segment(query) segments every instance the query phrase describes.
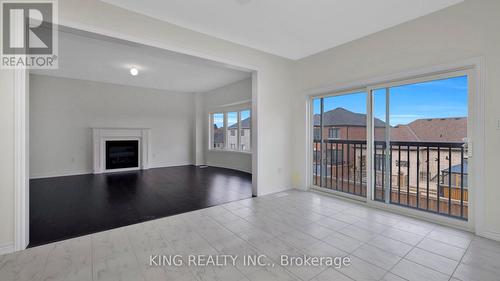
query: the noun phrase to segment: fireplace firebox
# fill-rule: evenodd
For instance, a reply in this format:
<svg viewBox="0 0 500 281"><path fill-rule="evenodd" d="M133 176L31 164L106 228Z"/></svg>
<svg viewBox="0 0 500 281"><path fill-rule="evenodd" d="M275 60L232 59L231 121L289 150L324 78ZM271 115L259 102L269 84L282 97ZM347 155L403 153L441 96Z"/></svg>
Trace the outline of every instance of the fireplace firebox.
<svg viewBox="0 0 500 281"><path fill-rule="evenodd" d="M135 168L139 167L139 140L107 140L105 143L106 153L105 155L106 159L105 163L106 170L121 169L131 168Z"/></svg>

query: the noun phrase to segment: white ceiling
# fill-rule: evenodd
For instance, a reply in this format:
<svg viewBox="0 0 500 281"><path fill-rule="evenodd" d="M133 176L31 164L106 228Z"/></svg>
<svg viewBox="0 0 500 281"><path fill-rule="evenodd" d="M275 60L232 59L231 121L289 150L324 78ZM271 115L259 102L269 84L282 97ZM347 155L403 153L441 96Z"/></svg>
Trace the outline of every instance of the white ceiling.
<svg viewBox="0 0 500 281"><path fill-rule="evenodd" d="M458 3L464 0L167 0L102 0L105 2L190 29L246 46L291 59L299 59L397 25Z"/></svg>
<svg viewBox="0 0 500 281"><path fill-rule="evenodd" d="M36 74L103 82L181 92L206 92L243 79L250 77L251 73L229 68L218 63L182 54L145 46L70 29L63 29L59 34L59 70L31 70L30 72ZM131 76L129 70L133 66L139 69L139 76Z"/></svg>

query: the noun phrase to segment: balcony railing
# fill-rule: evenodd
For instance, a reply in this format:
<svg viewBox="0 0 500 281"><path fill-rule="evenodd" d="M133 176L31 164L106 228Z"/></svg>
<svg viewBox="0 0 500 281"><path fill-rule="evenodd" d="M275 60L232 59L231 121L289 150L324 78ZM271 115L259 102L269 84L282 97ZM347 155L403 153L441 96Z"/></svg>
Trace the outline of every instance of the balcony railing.
<svg viewBox="0 0 500 281"><path fill-rule="evenodd" d="M314 158L313 169L314 177L313 177L315 185L360 196L366 196L366 141L344 140L323 140L323 148L320 141L315 140L313 150Z"/></svg>
<svg viewBox="0 0 500 281"><path fill-rule="evenodd" d="M466 220L468 216L468 177L466 152L464 142L406 142L396 141L390 142L390 149L386 150L386 141L376 141L374 147L373 167L374 195L375 200L408 207ZM366 158L367 150L366 141L354 140L315 140L313 146L313 180L314 185L359 196L366 197ZM390 186L390 191L385 193L386 186ZM390 153L387 159L386 153ZM386 167L391 167L387 171Z"/></svg>

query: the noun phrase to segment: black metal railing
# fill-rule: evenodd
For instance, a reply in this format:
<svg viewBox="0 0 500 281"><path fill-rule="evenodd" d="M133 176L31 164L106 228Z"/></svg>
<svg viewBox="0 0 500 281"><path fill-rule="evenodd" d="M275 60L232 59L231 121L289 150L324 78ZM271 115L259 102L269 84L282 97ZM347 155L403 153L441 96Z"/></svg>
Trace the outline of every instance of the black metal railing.
<svg viewBox="0 0 500 281"><path fill-rule="evenodd" d="M374 198L376 200L467 220L468 216L468 174L465 142L414 142L394 141L390 142L390 149L386 150L386 141L375 141L373 162ZM366 197L366 156L367 150L366 141L354 140L330 140L315 140L313 146L314 159L313 164L313 183L317 186ZM387 186L391 188L386 193Z"/></svg>
<svg viewBox="0 0 500 281"><path fill-rule="evenodd" d="M318 140L314 140L314 144L313 153L314 151L313 176L314 184L318 186L348 193L360 196L366 196L366 141L329 139L322 142Z"/></svg>

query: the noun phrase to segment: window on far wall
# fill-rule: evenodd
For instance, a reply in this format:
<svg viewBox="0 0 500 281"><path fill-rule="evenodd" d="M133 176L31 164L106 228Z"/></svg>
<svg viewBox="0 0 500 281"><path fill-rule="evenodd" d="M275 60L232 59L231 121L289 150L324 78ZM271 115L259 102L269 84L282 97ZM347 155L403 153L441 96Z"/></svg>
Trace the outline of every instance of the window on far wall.
<svg viewBox="0 0 500 281"><path fill-rule="evenodd" d="M340 139L339 128L329 128L328 131L328 138L331 139L339 139L339 137Z"/></svg>
<svg viewBox="0 0 500 281"><path fill-rule="evenodd" d="M250 110L242 110L244 111L240 111L240 122L239 120L240 128L240 150L248 152L251 151L251 114Z"/></svg>
<svg viewBox="0 0 500 281"><path fill-rule="evenodd" d="M212 140L211 138L212 145L212 149L224 149L225 147L225 143L224 130L225 132L224 123L225 123L224 118L224 113L215 113L211 115L212 122L211 126L212 136Z"/></svg>
<svg viewBox="0 0 500 281"><path fill-rule="evenodd" d="M227 135L227 140L228 148L231 150L235 150L238 144L238 138L235 132L238 130L238 112L228 112L226 113L227 123L227 129L229 132Z"/></svg>
<svg viewBox="0 0 500 281"><path fill-rule="evenodd" d="M211 142L210 149L238 151L251 152L251 111L248 109L240 111L219 113L214 113L210 114L210 119L212 120L211 129Z"/></svg>
<svg viewBox="0 0 500 281"><path fill-rule="evenodd" d="M319 127L315 127L314 130L314 140L321 140L321 128Z"/></svg>

